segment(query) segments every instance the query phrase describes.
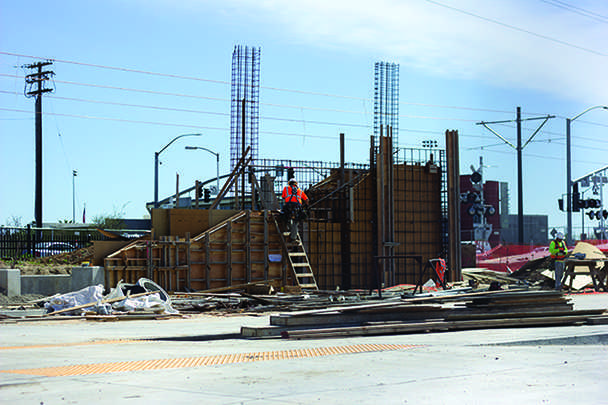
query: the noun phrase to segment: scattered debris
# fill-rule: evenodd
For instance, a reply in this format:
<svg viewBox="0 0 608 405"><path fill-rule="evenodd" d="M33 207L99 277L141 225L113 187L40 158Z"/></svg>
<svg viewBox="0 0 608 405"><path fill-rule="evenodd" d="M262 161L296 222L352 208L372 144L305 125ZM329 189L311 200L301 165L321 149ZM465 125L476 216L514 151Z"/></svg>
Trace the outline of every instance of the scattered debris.
<svg viewBox="0 0 608 405"><path fill-rule="evenodd" d="M457 292L448 290L434 293L426 297L412 298L404 297L398 300L373 304L330 307L321 310L286 313L270 317L270 325L263 327L241 327L242 336L251 338L274 337L293 338L297 339L426 332L521 326L538 326L579 324L608 318L608 316L599 317L605 309L575 311L572 305L560 291L541 291L521 290L468 292L464 289Z"/></svg>

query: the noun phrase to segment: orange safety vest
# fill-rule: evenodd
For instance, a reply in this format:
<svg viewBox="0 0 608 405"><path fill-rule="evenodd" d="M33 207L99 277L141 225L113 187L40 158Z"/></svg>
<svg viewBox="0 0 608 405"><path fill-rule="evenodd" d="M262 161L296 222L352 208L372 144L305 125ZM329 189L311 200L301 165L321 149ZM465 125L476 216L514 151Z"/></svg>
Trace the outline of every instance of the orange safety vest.
<svg viewBox="0 0 608 405"><path fill-rule="evenodd" d="M286 203L295 203L302 204L302 201L306 201L309 199L306 195L301 189L296 186L287 186L283 188L282 197Z"/></svg>

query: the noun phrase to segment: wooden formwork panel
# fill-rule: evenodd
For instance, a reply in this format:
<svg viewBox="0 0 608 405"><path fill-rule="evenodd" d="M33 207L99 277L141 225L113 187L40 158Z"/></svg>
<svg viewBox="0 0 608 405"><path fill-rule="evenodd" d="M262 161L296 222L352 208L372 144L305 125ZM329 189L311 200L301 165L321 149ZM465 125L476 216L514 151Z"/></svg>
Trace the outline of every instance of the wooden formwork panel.
<svg viewBox="0 0 608 405"><path fill-rule="evenodd" d="M441 206L441 180L440 173L431 173L423 166L395 165L393 173L396 185L393 190L395 242L400 243L393 251L393 255L421 255L423 263L438 256L442 249ZM369 287L375 276L372 272L374 266L372 221L376 215L374 202L377 192L371 177L366 177L353 188L352 206L349 210L352 214L348 226L350 230L349 239L351 288ZM309 223L309 256L317 277L317 282L321 288L332 289L342 283L341 242L340 223ZM420 265L413 259L402 260L397 265L407 268L398 279L399 283L416 283ZM334 210L341 209L338 201L320 203L319 205ZM341 214L331 213L330 218L339 218Z"/></svg>
<svg viewBox="0 0 608 405"><path fill-rule="evenodd" d="M319 288L324 289L332 289L341 284L341 275L340 271L341 267L340 240L340 224L321 222L310 222L308 228L308 239L307 250L309 261Z"/></svg>

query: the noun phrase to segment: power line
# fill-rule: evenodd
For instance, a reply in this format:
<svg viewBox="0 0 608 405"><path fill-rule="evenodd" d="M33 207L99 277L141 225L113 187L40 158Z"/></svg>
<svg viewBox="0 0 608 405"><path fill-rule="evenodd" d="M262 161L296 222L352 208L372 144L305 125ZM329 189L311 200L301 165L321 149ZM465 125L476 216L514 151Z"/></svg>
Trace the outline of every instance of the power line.
<svg viewBox="0 0 608 405"><path fill-rule="evenodd" d="M46 115L59 116L73 118L120 122L135 124L153 125L184 128L190 129L218 131L224 132L229 128L170 123L154 121L133 120L73 114L68 114L52 112L47 112ZM330 140L336 140L338 136L309 135L311 134L273 131L260 131L261 134L284 136ZM407 133L417 133L441 136L445 135L443 131L436 131L407 128L400 128L400 132ZM460 133L459 136L463 138L471 138L486 139L486 136ZM31 113L27 110L13 109L0 107L0 111L5 111L23 113ZM369 138L360 139L360 138L351 137L347 140L354 142L369 143ZM589 150L603 150L596 147L588 147L576 145L577 148ZM469 148L466 150L483 149L492 145ZM536 155L530 155L525 155L533 157ZM537 141L541 143L546 141Z"/></svg>
<svg viewBox="0 0 608 405"><path fill-rule="evenodd" d="M230 85L231 83L227 81L202 78L198 77L150 71L128 68L80 62L71 60L55 59L51 59L55 62L59 63L72 64L103 69L113 70L132 73L136 73L164 77L198 81L226 85ZM358 100L367 100L360 97L340 95L334 94L290 89L264 86L260 86L260 88L277 91L299 93L297 94L313 95ZM46 59L37 56L13 53L0 51L0 54L11 56L23 57L35 59Z"/></svg>
<svg viewBox="0 0 608 405"><path fill-rule="evenodd" d="M55 81L58 83L101 88L114 90L138 92L152 94L181 97L211 100L217 101L230 102L230 99L178 93L163 92L150 90L85 83L69 81ZM57 59L53 60L65 63L71 63L86 66L110 69L122 71L154 75L166 77L204 81L216 83L229 84L228 82L211 79L178 75L177 74L153 72L144 70L123 68L110 66ZM511 111L473 107L433 104L416 102L400 101L399 104L423 107L451 109L511 114ZM304 108L310 110L360 114L368 115L368 112L341 110L314 107L267 103L259 103L262 105L287 108L300 109ZM350 96L338 95L327 93L310 92L299 90L295 90L273 87L261 87L264 88L285 91L292 91L298 93L312 95L317 95L331 97L348 98L360 101L369 102L368 98ZM42 59L42 57L0 51L0 54L38 59ZM16 75L0 74L4 77L21 78L21 76Z"/></svg>
<svg viewBox="0 0 608 405"><path fill-rule="evenodd" d="M579 7L577 7L565 2L557 0L540 0L540 1L565 10L590 18L603 23L608 23L608 17L602 15Z"/></svg>
<svg viewBox="0 0 608 405"><path fill-rule="evenodd" d="M145 105L105 101L77 98L56 96L53 98L68 101L85 102L109 105L160 110L178 112L205 114L223 116L231 116L227 113L217 112L179 108ZM303 123L323 125L332 125L354 127L369 128L370 126L366 124L360 124L320 121L284 118L269 116L261 116L260 118L277 121ZM451 121L476 122L476 120L450 117L420 116L410 115L399 115L400 118L413 119L421 119L438 120ZM12 94L15 92L0 90L0 93Z"/></svg>
<svg viewBox="0 0 608 405"><path fill-rule="evenodd" d="M135 92L167 96L190 98L226 102L230 102L230 99L180 93L163 92L159 91L115 86L69 81L56 80L55 83L98 88L113 90ZM431 104L414 102L400 101L400 104L424 107L450 109L499 113L512 113L505 110L460 106ZM273 103L260 103L260 105L296 109L304 109L308 110L345 113L369 115L369 113L362 111L344 110L294 105L279 104ZM0 73L0 77L19 78L23 76ZM369 101L366 98L360 100Z"/></svg>
<svg viewBox="0 0 608 405"><path fill-rule="evenodd" d="M543 39L566 46L604 57L608 56L608 54L597 51L574 44L551 37L518 27L496 20L486 17L464 10L433 0L425 0L428 2L438 6L442 7L492 23L498 25L517 31L525 33Z"/></svg>
<svg viewBox="0 0 608 405"><path fill-rule="evenodd" d="M137 124L143 124L165 126L186 128L193 129L202 129L220 131L226 131L228 128L195 125L179 124L154 121L134 120L106 117L93 116L87 115L71 114L52 112L47 112L46 115L51 115L75 118L86 119L121 122ZM280 135L304 137L311 137L323 139L338 139L335 137L327 136L313 135L298 133L275 132L269 131L261 131L261 133L276 135ZM442 136L444 133L441 131L419 130L417 129L401 128L400 131L430 134L434 134ZM23 113L28 113L31 111L0 107L0 111L5 111ZM477 135L470 135L462 134L459 136L485 139L485 137ZM368 138L360 140L365 142L369 142ZM350 140L355 140L360 141L355 138L350 138Z"/></svg>
<svg viewBox="0 0 608 405"><path fill-rule="evenodd" d="M533 157L535 158L549 160L554 161L558 160L560 161L564 159L556 156L541 155L525 153L526 157ZM573 162L580 163L599 165L605 165L606 162L595 162L587 160L573 160ZM510 152L497 150L484 150L484 152L488 153L492 153L507 154L512 155Z"/></svg>

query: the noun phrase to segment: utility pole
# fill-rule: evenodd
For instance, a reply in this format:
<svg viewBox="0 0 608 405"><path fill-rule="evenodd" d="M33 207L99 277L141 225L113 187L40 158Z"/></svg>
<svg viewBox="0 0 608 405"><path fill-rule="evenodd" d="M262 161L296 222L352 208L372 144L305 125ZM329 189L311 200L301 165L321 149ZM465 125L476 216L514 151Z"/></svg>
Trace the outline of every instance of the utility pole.
<svg viewBox="0 0 608 405"><path fill-rule="evenodd" d="M40 228L43 226L42 209L42 184L43 180L42 159L42 94L53 91L53 89L43 87L45 81L48 81L55 73L51 70L43 70L43 67L52 65L52 61L45 61L21 66L24 68L37 70L33 73L26 75L25 80L25 95L29 98L35 98L35 150L36 172L35 197L35 219L36 227Z"/></svg>
<svg viewBox="0 0 608 405"><path fill-rule="evenodd" d="M523 178L522 171L523 173L522 156L522 145L521 116L521 107L517 106L517 115L516 119L517 123L517 156L518 178L518 242L521 246L524 242L524 231L523 208Z"/></svg>
<svg viewBox="0 0 608 405"><path fill-rule="evenodd" d="M521 107L517 107L517 111L516 120L511 120L487 122L482 121L477 123L477 125L482 125L491 132L507 144L517 151L518 183L518 244L524 244L523 198L523 178L522 151L532 140L548 120L556 117L552 115L522 119L521 116ZM517 146L514 145L498 133L486 125L490 124L511 123L516 121L517 125ZM544 120L538 127L526 142L526 143L522 145L521 140L522 133L521 128L522 121L540 120L540 119Z"/></svg>

